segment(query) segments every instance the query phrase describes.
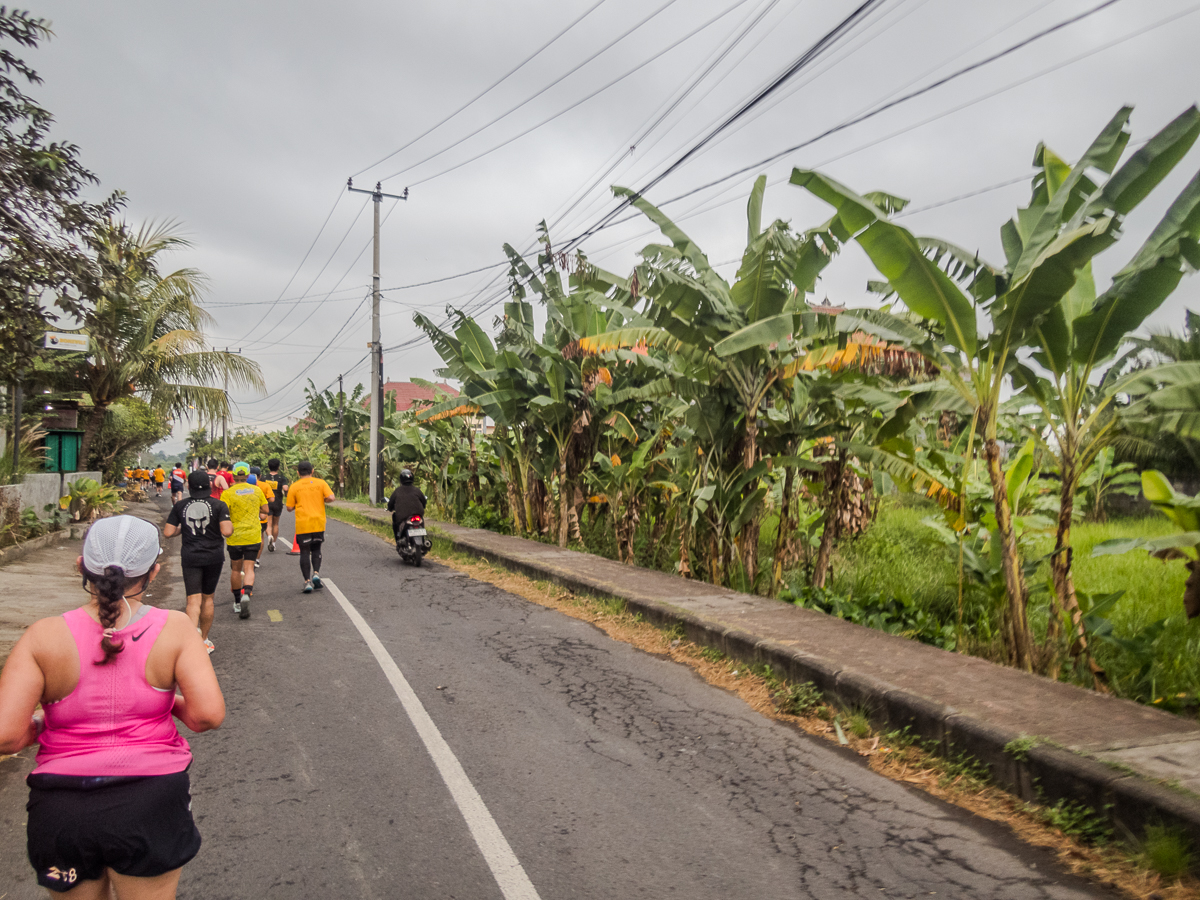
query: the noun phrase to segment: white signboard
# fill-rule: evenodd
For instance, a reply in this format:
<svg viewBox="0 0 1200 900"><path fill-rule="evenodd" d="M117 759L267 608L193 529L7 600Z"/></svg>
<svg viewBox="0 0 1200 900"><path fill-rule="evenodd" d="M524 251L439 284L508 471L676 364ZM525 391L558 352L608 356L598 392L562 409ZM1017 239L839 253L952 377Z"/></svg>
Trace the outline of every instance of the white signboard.
<svg viewBox="0 0 1200 900"><path fill-rule="evenodd" d="M89 347L89 339L86 334L78 333L45 332L45 348L73 351L87 351Z"/></svg>

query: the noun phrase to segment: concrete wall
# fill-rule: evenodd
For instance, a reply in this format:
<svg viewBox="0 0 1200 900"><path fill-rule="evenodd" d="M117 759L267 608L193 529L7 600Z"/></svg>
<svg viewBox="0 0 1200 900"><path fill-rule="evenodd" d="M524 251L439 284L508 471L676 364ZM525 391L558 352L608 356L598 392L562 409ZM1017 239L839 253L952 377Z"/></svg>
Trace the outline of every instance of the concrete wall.
<svg viewBox="0 0 1200 900"><path fill-rule="evenodd" d="M22 509L32 507L43 521L52 515L44 510L46 504L57 506L59 500L67 491L67 486L73 481L84 478L90 478L98 482L102 481L103 476L102 472L76 472L63 475L58 473L38 473L25 476L21 484L0 486L0 525L19 515ZM15 513L9 512L15 508Z"/></svg>
<svg viewBox="0 0 1200 900"><path fill-rule="evenodd" d="M61 475L57 473L38 473L24 476L20 486L22 507L32 507L40 518L46 519L48 515L44 509L46 503L56 507L61 495L62 481Z"/></svg>

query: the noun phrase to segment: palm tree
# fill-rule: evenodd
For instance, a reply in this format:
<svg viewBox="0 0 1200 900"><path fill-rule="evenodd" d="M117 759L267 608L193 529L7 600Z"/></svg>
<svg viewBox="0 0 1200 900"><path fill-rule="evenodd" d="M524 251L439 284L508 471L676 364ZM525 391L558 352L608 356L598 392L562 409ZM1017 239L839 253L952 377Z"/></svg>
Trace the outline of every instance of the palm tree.
<svg viewBox="0 0 1200 900"><path fill-rule="evenodd" d="M96 236L103 277L100 296L88 318L91 341L90 355L73 374L66 374L66 389L81 390L90 395L92 407L85 412L81 456L85 459L111 405L117 400L134 395L142 396L159 414L176 417L192 412L210 420L230 412L225 387L216 385L227 379L234 387L260 389L265 385L258 364L237 354L208 349L202 329L213 321L199 304L205 277L195 269L183 268L164 275L159 272L159 255L189 244L173 232L171 223L146 223L134 234L125 223L109 221Z"/></svg>

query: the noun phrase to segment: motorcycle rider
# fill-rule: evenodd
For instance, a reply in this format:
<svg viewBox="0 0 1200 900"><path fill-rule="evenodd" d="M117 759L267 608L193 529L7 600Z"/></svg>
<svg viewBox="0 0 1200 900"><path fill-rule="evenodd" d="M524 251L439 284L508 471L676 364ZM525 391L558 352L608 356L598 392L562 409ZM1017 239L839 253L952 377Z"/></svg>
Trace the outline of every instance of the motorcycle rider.
<svg viewBox="0 0 1200 900"><path fill-rule="evenodd" d="M388 501L387 510L392 512L392 522L395 537L398 543L406 533L410 518L415 515L424 515L427 499L421 490L415 486L413 472L405 467L399 474L400 483Z"/></svg>

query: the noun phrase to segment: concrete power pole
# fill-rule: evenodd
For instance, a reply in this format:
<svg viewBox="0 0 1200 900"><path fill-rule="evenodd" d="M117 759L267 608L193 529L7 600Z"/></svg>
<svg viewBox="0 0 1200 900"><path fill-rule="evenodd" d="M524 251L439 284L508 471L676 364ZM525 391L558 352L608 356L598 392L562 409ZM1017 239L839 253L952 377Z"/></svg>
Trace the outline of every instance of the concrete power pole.
<svg viewBox="0 0 1200 900"><path fill-rule="evenodd" d="M371 376L371 388L368 496L372 504L380 503L383 494L380 461L381 442L380 429L382 419L383 393L382 388L382 348L380 336L380 207L383 198L407 201L408 193L407 187L402 195L385 194L381 190L381 183L377 182L373 191L353 188L352 178L347 181L347 191L370 194L374 203L373 284L372 299Z"/></svg>
<svg viewBox="0 0 1200 900"><path fill-rule="evenodd" d="M337 471L338 495L342 495L344 491L344 399L343 376L339 373L338 380L339 387L338 400L338 431L339 437Z"/></svg>

